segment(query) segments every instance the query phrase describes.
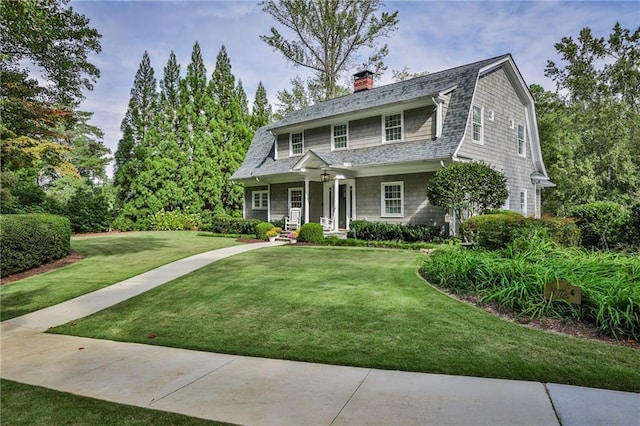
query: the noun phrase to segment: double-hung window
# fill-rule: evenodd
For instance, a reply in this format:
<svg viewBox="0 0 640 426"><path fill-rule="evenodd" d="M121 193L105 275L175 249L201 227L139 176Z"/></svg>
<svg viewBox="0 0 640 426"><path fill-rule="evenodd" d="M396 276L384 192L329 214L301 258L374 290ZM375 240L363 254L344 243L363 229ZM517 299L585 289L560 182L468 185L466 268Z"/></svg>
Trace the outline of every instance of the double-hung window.
<svg viewBox="0 0 640 426"><path fill-rule="evenodd" d="M252 191L252 210L266 210L268 207L268 191Z"/></svg>
<svg viewBox="0 0 640 426"><path fill-rule="evenodd" d="M517 128L517 151L519 155L525 157L526 155L526 137L525 126L519 124Z"/></svg>
<svg viewBox="0 0 640 426"><path fill-rule="evenodd" d="M520 212L523 216L527 216L527 191L525 190L521 190L519 194L519 202Z"/></svg>
<svg viewBox="0 0 640 426"><path fill-rule="evenodd" d="M302 186L297 188L289 188L288 193L289 203L289 209L294 208L303 208L303 190Z"/></svg>
<svg viewBox="0 0 640 426"><path fill-rule="evenodd" d="M341 124L339 125L334 125L332 128L332 150L343 149L348 148L348 129L347 124Z"/></svg>
<svg viewBox="0 0 640 426"><path fill-rule="evenodd" d="M381 217L404 217L404 195L403 184L402 180L397 182L383 182L381 185Z"/></svg>
<svg viewBox="0 0 640 426"><path fill-rule="evenodd" d="M302 155L304 150L304 140L303 131L298 133L294 133L290 134L290 156L298 155Z"/></svg>
<svg viewBox="0 0 640 426"><path fill-rule="evenodd" d="M483 108L473 105L472 122L472 142L483 144Z"/></svg>
<svg viewBox="0 0 640 426"><path fill-rule="evenodd" d="M398 113L396 114L383 116L384 137L383 142L389 142L402 141L403 137L403 113Z"/></svg>

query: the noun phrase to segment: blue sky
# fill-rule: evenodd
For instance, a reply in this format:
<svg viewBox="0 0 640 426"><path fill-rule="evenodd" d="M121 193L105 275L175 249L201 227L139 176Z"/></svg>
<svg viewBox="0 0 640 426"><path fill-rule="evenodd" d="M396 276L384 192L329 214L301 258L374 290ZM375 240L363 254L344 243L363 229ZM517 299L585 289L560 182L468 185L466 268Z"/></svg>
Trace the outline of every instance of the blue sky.
<svg viewBox="0 0 640 426"><path fill-rule="evenodd" d="M91 57L102 73L92 92L85 92L86 98L79 109L95 113L91 123L105 131L104 142L114 153L121 135L119 127L126 110L130 90L144 51L148 50L158 81L172 49L176 55L184 76L195 40L200 44L208 75L213 72L216 57L222 45L226 46L236 78L241 79L251 104L259 81L263 82L273 106L277 91L287 88L290 79L297 75L306 76L307 72L291 65L258 38L262 34L267 34L275 22L254 1L108 1L72 0L70 6L90 19L90 25L101 33L102 52ZM386 41L390 52L386 59L389 70L375 83L379 85L391 82L391 70L407 67L412 71L433 72L511 52L527 84L537 83L550 90L554 89L553 83L543 75L547 60L561 61L553 46L565 36L577 37L581 28L590 27L595 35L607 37L617 20L624 28L635 29L640 22L640 6L638 1L407 1L386 1L385 10L399 12L399 28Z"/></svg>

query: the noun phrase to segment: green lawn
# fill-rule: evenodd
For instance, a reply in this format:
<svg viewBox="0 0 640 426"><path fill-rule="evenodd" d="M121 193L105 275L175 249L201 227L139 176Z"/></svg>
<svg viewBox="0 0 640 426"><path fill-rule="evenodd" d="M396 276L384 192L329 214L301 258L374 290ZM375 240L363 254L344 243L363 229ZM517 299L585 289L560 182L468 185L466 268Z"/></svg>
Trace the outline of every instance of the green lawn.
<svg viewBox="0 0 640 426"><path fill-rule="evenodd" d="M71 325L59 326L54 332L234 354L376 368L560 383L640 392L640 351L548 333L506 322L475 307L455 300L427 284L417 275L416 268L423 254L397 250L282 246L242 254L223 260ZM153 340L146 337L151 333L158 335Z"/></svg>
<svg viewBox="0 0 640 426"><path fill-rule="evenodd" d="M0 287L0 317L2 321L50 306L107 286L179 259L210 250L231 246L237 244L233 239L198 236L196 232L164 232L127 233L118 235L91 237L72 237L72 250L80 251L86 257L80 261L60 269L9 284Z"/></svg>
<svg viewBox="0 0 640 426"><path fill-rule="evenodd" d="M108 402L6 380L0 380L0 390L2 394L0 408L2 425L48 426L53 425L112 425L116 426L137 425L223 425L223 423L199 419L177 414Z"/></svg>

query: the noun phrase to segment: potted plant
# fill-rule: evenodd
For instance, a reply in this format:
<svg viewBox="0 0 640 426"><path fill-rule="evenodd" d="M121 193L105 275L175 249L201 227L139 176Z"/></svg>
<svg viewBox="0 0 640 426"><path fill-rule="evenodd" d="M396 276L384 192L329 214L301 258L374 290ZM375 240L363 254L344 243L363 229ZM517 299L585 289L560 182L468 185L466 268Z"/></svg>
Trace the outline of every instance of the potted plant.
<svg viewBox="0 0 640 426"><path fill-rule="evenodd" d="M289 240L290 238L290 243L294 244L298 241L297 240L299 234L298 230L294 230L296 231L290 232L288 235Z"/></svg>
<svg viewBox="0 0 640 426"><path fill-rule="evenodd" d="M268 231L267 230L266 234L269 240L269 242L274 242L277 236L278 236L278 232L274 229L272 229Z"/></svg>

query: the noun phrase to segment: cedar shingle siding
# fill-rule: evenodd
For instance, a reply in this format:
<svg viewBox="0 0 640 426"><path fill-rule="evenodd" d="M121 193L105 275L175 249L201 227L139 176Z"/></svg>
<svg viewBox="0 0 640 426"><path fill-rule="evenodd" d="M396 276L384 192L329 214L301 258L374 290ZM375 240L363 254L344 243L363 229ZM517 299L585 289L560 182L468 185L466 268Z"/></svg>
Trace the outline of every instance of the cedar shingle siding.
<svg viewBox="0 0 640 426"><path fill-rule="evenodd" d="M251 211L251 191L268 186L270 193L270 218L279 219L288 213L288 188L309 186L307 217L312 221L318 221L321 215L329 215L328 195L336 177L340 184L354 185L354 201L351 207L351 220L357 219L418 224L443 224L444 212L430 205L426 197L426 185L435 170L454 161L485 161L506 174L508 183L511 209L518 211L520 191L527 191L527 213L538 213L540 198L532 182L534 178L543 186L551 186L542 160L532 98L510 55L505 55L400 82L330 100L290 113L284 119L257 130L243 163L231 178L246 184L245 217L266 218L266 211ZM402 182L404 191L404 217L381 217L381 182ZM383 141L383 116L399 113L403 116L403 140L387 143ZM473 143L471 113L474 104L483 109L483 145ZM348 124L348 148L332 151L332 125ZM290 133L304 133L303 155L290 156L289 146ZM526 128L526 156L518 155L517 132L519 123ZM436 139L438 110L441 115L441 134ZM320 173L329 173L331 179L326 184L320 181ZM340 198L341 221L345 212L345 198Z"/></svg>

